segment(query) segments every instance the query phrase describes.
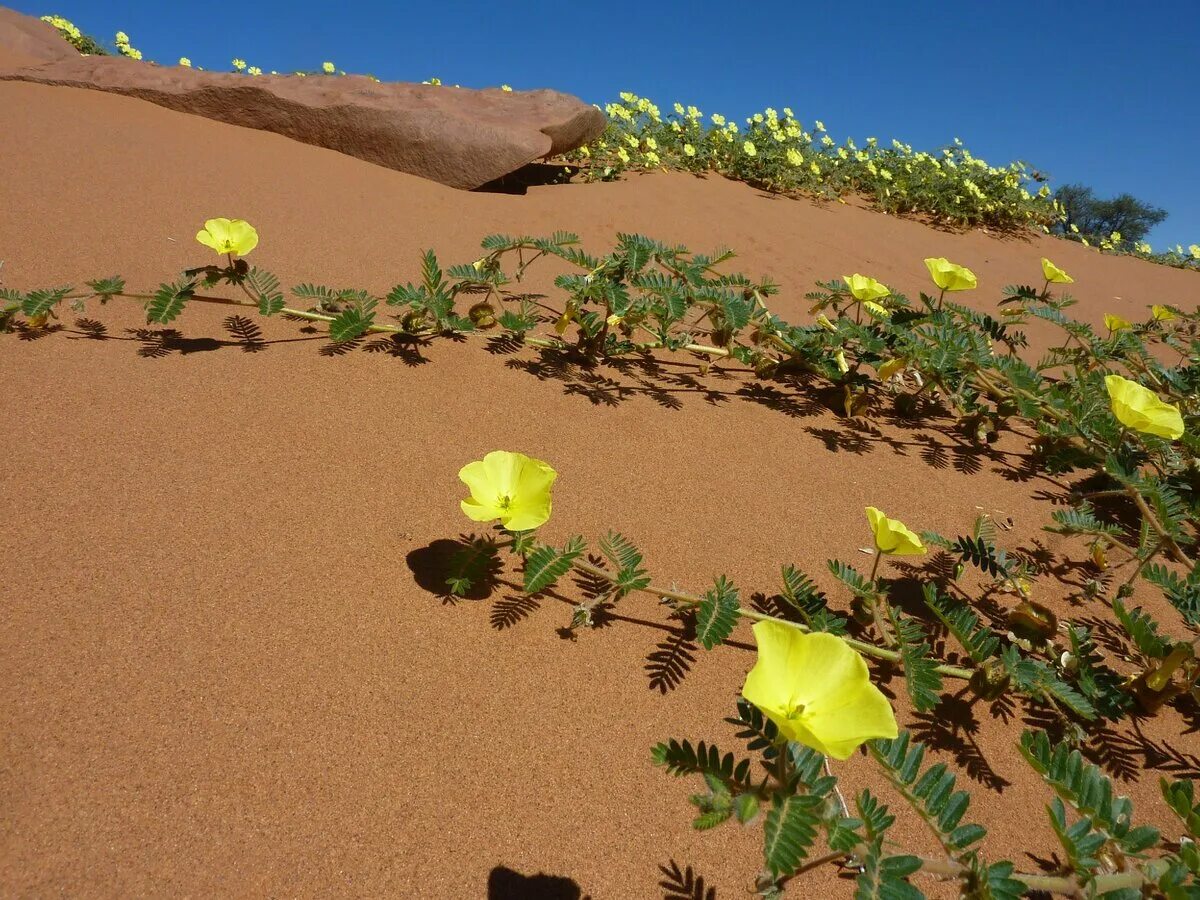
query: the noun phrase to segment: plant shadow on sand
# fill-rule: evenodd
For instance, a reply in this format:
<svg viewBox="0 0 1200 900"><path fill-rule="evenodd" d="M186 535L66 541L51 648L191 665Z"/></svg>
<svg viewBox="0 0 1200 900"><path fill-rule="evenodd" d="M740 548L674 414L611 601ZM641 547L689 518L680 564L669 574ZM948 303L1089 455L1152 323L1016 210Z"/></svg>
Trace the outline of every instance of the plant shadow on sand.
<svg viewBox="0 0 1200 900"><path fill-rule="evenodd" d="M486 900L590 900L589 895L585 895L578 884L570 878L543 874L525 875L499 864L489 872Z"/></svg>
<svg viewBox="0 0 1200 900"><path fill-rule="evenodd" d="M602 630L624 623L664 634L648 652L642 669L649 689L665 696L679 687L702 655L695 634L695 617L689 612L676 612L658 621L622 614L608 600L609 582L575 571L557 586L526 596L518 578L509 577L489 535L464 534L456 540L440 539L408 553L407 563L418 586L446 604L490 601L489 624L497 633L516 627L539 611L547 599L574 610L586 607L592 616L588 630ZM1031 702L1007 694L988 702L964 685L957 692L945 694L933 711L911 711L908 726L918 740L953 756L955 764L973 783L1000 795L1011 783L988 757L999 749L981 738L983 720L1017 721L1064 738L1062 722ZM1138 716L1117 725L1102 725L1082 752L1117 780L1133 781L1153 769L1176 778L1200 778L1200 757L1161 737L1145 735ZM890 594L899 610L919 621L932 640L934 655L953 664L964 662L948 644L946 630L922 602L921 582L931 581L944 586L952 574L956 558L939 551L918 566L895 561L896 577L890 579ZM798 615L780 596L761 593L750 594L751 609L796 621ZM903 680L902 671L893 663L869 660L875 682L895 700L894 687ZM977 613L1000 628L1006 620L1006 610L992 594L985 594L976 604ZM466 595L454 596L447 581L463 571L463 558L476 559L475 580ZM850 619L847 626L852 636L871 641L870 629ZM562 638L575 641L583 628L557 628ZM731 639L724 646L754 653L753 645ZM1200 716L1189 722L1181 736L1200 731ZM1186 722L1186 707L1179 701L1175 705ZM603 565L602 558L588 557L592 565ZM1115 652L1128 652L1127 646L1115 645Z"/></svg>
<svg viewBox="0 0 1200 900"><path fill-rule="evenodd" d="M602 630L619 624L632 625L658 632L664 635L647 655L643 669L650 690L666 694L679 687L695 663L699 649L695 634L695 616L690 612L675 613L662 622L619 613L608 600L609 584L601 579L574 571L569 575L576 599L555 588L549 588L532 595L525 594L519 581L506 577L501 559L481 549L490 545L490 537L471 534L460 536L457 540L439 539L407 553L406 562L417 585L446 605L490 600L489 624L498 633L517 626L542 608L543 600L552 600L573 610L584 604L590 611L591 623L587 630ZM471 589L457 596L450 591L449 580L463 573L464 559L476 556L477 566ZM579 630L563 626L556 631L565 640L577 640ZM724 645L753 652L753 645L730 639ZM603 564L600 557L588 557L593 566Z"/></svg>

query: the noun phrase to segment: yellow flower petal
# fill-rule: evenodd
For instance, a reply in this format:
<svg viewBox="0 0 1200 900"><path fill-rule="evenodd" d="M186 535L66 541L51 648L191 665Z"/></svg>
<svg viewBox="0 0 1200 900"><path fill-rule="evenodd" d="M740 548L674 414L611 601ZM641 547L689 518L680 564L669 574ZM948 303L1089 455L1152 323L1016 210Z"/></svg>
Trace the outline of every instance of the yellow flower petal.
<svg viewBox="0 0 1200 900"><path fill-rule="evenodd" d="M921 539L898 520L889 518L880 510L874 507L867 507L865 511L874 534L876 548L882 553L896 556L923 555L926 551Z"/></svg>
<svg viewBox="0 0 1200 900"><path fill-rule="evenodd" d="M952 263L947 258L928 258L924 261L934 283L943 290L952 291L970 290L977 287L977 278L972 271L962 266Z"/></svg>
<svg viewBox="0 0 1200 900"><path fill-rule="evenodd" d="M873 278L856 273L849 276L843 276L843 280L847 285L851 294L859 301L874 301L890 295L890 288Z"/></svg>
<svg viewBox="0 0 1200 900"><path fill-rule="evenodd" d="M1105 326L1111 333L1132 328L1132 323L1125 319L1114 314L1105 313L1103 318Z"/></svg>
<svg viewBox="0 0 1200 900"><path fill-rule="evenodd" d="M1114 374L1105 377L1105 385L1110 398L1110 406L1117 419L1125 426L1144 433L1175 440L1182 436L1185 430L1180 410L1176 406L1164 402L1154 392L1133 381Z"/></svg>
<svg viewBox="0 0 1200 900"><path fill-rule="evenodd" d="M870 680L866 664L858 653L839 637L825 633L806 634L781 622L761 621L752 626L759 652L757 662L746 678L742 695L766 714L788 741L797 741L835 759L846 759L866 740L897 737L898 729L889 701Z"/></svg>
<svg viewBox="0 0 1200 900"><path fill-rule="evenodd" d="M551 488L558 474L548 464L519 453L504 451L492 451L482 460L469 463L460 470L459 477L470 490L471 496L460 503L461 510L474 521L490 521L498 519L505 528L514 531L532 530L545 523L551 515Z"/></svg>
<svg viewBox="0 0 1200 900"><path fill-rule="evenodd" d="M1065 271L1055 265L1049 259L1042 257L1041 263L1044 276L1047 281L1053 283L1062 283L1066 284L1073 283L1074 279L1068 275Z"/></svg>

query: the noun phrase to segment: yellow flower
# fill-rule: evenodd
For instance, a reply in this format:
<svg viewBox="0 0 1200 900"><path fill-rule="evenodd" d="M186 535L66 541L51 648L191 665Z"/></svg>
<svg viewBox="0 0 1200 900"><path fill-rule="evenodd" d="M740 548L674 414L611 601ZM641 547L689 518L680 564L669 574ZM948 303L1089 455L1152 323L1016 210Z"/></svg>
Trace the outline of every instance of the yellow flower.
<svg viewBox="0 0 1200 900"><path fill-rule="evenodd" d="M511 92L514 90L510 85L505 84L501 85L501 90L505 92Z"/></svg>
<svg viewBox="0 0 1200 900"><path fill-rule="evenodd" d="M786 159L789 164L797 167L803 164L803 156L796 148L788 148L786 152Z"/></svg>
<svg viewBox="0 0 1200 900"><path fill-rule="evenodd" d="M944 258L928 258L924 261L934 282L939 288L949 291L959 291L977 288L977 280L975 275L971 270L950 262Z"/></svg>
<svg viewBox="0 0 1200 900"><path fill-rule="evenodd" d="M844 351L838 350L835 354L835 361L838 368L841 373L847 373L850 369L845 357Z"/></svg>
<svg viewBox="0 0 1200 900"><path fill-rule="evenodd" d="M130 40L127 34L122 31L118 31L115 36L115 42L118 46L123 45L129 45Z"/></svg>
<svg viewBox="0 0 1200 900"><path fill-rule="evenodd" d="M743 145L743 149L746 154L751 157L756 156L757 151L753 141L746 140Z"/></svg>
<svg viewBox="0 0 1200 900"><path fill-rule="evenodd" d="M181 57L179 60L178 65L185 67L191 67L192 64L189 58L185 57Z"/></svg>
<svg viewBox="0 0 1200 900"><path fill-rule="evenodd" d="M1160 305L1153 305L1151 308L1154 321L1169 321L1177 318L1177 314L1168 307Z"/></svg>
<svg viewBox="0 0 1200 900"><path fill-rule="evenodd" d="M1076 224L1072 223L1070 226L1070 231L1074 234L1079 234L1079 230Z"/></svg>
<svg viewBox="0 0 1200 900"><path fill-rule="evenodd" d="M836 332L837 328L824 313L821 313L816 316L816 321L821 327L830 332Z"/></svg>
<svg viewBox="0 0 1200 900"><path fill-rule="evenodd" d="M551 489L558 474L548 464L520 453L505 451L491 451L483 460L470 462L459 471L459 478L471 490L471 496L460 503L462 511L473 521L484 522L499 519L502 526L510 531L523 531L535 529L545 523L551 515Z"/></svg>
<svg viewBox="0 0 1200 900"><path fill-rule="evenodd" d="M246 67L246 62L240 58L236 58L232 60L233 67L238 71L243 71Z"/></svg>
<svg viewBox="0 0 1200 900"><path fill-rule="evenodd" d="M825 632L806 633L780 622L760 621L752 626L759 655L744 684L742 696L762 711L775 724L785 740L798 742L834 759L846 760L863 742L878 738L895 738L899 732L891 705L879 689L870 680L868 669L861 656L841 638Z"/></svg>
<svg viewBox="0 0 1200 900"><path fill-rule="evenodd" d="M694 157L696 152L694 146L689 143L685 143L682 148L685 155L689 157Z"/></svg>
<svg viewBox="0 0 1200 900"><path fill-rule="evenodd" d="M850 292L854 298L860 301L874 301L890 295L890 289L885 285L870 277L856 273L848 276L843 275L843 280L847 285Z"/></svg>
<svg viewBox="0 0 1200 900"><path fill-rule="evenodd" d="M1042 257L1041 263L1044 276L1047 281L1053 283L1061 283L1066 284L1073 283L1074 279L1068 275L1065 271L1054 264L1047 258Z"/></svg>
<svg viewBox="0 0 1200 900"><path fill-rule="evenodd" d="M258 245L258 235L253 226L241 219L215 218L206 221L204 229L198 232L196 236L197 241L213 249L219 254L235 254L243 257Z"/></svg>
<svg viewBox="0 0 1200 900"><path fill-rule="evenodd" d="M1104 316L1104 323L1109 332L1112 333L1122 330L1131 329L1132 323L1125 319L1114 314L1105 313Z"/></svg>
<svg viewBox="0 0 1200 900"><path fill-rule="evenodd" d="M1200 259L1200 245L1191 244L1188 249L1191 256L1195 259Z"/></svg>
<svg viewBox="0 0 1200 900"><path fill-rule="evenodd" d="M874 507L866 507L865 512L873 530L876 548L883 554L901 556L922 555L927 551L920 538L906 527L901 521L889 518L880 510Z"/></svg>
<svg viewBox="0 0 1200 900"><path fill-rule="evenodd" d="M902 358L895 358L884 363L879 366L877 372L881 381L886 381L890 379L905 368L907 364L906 359Z"/></svg>
<svg viewBox="0 0 1200 900"><path fill-rule="evenodd" d="M326 74L333 74L335 71L335 67L333 63L329 61L322 62L322 71Z"/></svg>
<svg viewBox="0 0 1200 900"><path fill-rule="evenodd" d="M257 76L262 75L262 71L260 67L252 66L247 69L249 75L253 76Z"/></svg>
<svg viewBox="0 0 1200 900"><path fill-rule="evenodd" d="M617 155L620 160L625 163L629 163L630 157L628 153L624 147L620 147L617 152Z"/></svg>
<svg viewBox="0 0 1200 900"><path fill-rule="evenodd" d="M620 325L623 321L623 317L616 314L611 314L606 319L607 326L614 328Z"/></svg>
<svg viewBox="0 0 1200 900"><path fill-rule="evenodd" d="M1141 432L1174 440L1182 436L1184 432L1183 420L1178 408L1161 400L1156 394L1136 382L1117 375L1107 375L1104 381L1109 395L1112 412L1123 425Z"/></svg>

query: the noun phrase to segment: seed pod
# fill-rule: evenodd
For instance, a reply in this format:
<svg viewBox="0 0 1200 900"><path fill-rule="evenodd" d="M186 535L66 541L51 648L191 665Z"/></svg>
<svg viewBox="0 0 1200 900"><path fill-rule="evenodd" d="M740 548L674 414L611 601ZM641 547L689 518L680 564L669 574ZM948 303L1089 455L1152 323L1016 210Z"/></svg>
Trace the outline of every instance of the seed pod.
<svg viewBox="0 0 1200 900"><path fill-rule="evenodd" d="M486 301L482 301L473 305L469 310L468 316L477 329L486 329L494 327L497 324L494 307Z"/></svg>
<svg viewBox="0 0 1200 900"><path fill-rule="evenodd" d="M1001 696L1008 687L1010 682L1010 676L999 659L991 658L986 660L974 671L969 682L971 689L980 697L987 700L993 700Z"/></svg>
<svg viewBox="0 0 1200 900"><path fill-rule="evenodd" d="M414 310L404 315L401 321L401 325L404 330L408 332L415 332L420 330L424 326L427 314L423 311L418 311Z"/></svg>
<svg viewBox="0 0 1200 900"><path fill-rule="evenodd" d="M874 623L874 616L871 606L867 600L859 596L855 596L851 602L851 610L852 616L856 622L864 625L868 625Z"/></svg>
<svg viewBox="0 0 1200 900"><path fill-rule="evenodd" d="M1008 624L1014 634L1035 644L1042 644L1056 633L1058 626L1057 616L1046 607L1033 601L1023 601L1008 615Z"/></svg>
<svg viewBox="0 0 1200 900"><path fill-rule="evenodd" d="M766 379L772 377L778 368L777 361L768 357L763 357L756 360L754 364L754 370L757 377Z"/></svg>

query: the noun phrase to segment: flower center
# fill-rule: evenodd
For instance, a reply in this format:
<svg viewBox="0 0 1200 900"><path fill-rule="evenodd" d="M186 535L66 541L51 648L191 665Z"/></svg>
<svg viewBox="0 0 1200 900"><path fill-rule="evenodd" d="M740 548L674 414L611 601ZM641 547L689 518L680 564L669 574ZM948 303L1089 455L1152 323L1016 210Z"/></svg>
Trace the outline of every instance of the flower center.
<svg viewBox="0 0 1200 900"><path fill-rule="evenodd" d="M508 511L512 504L512 500L511 496L504 494L499 497L499 507L501 510Z"/></svg>
<svg viewBox="0 0 1200 900"><path fill-rule="evenodd" d="M795 703L797 704L789 704L785 709L785 718L793 721L801 718L805 710L805 704Z"/></svg>

